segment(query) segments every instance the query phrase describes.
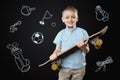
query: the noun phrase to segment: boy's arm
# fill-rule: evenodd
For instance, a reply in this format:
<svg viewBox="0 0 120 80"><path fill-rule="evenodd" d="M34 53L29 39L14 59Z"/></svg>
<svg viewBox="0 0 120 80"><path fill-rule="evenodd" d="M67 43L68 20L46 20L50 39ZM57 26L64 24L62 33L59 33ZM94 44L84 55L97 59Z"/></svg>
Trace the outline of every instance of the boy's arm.
<svg viewBox="0 0 120 80"><path fill-rule="evenodd" d="M81 49L86 53L88 53L90 51L89 46L89 44L85 44L84 46L81 46Z"/></svg>
<svg viewBox="0 0 120 80"><path fill-rule="evenodd" d="M77 47L84 51L86 53L88 53L90 51L88 41L88 39L84 41L82 40L78 41L77 43Z"/></svg>
<svg viewBox="0 0 120 80"><path fill-rule="evenodd" d="M50 55L49 59L52 61L56 59L61 53L61 49L60 45L56 45L54 52Z"/></svg>

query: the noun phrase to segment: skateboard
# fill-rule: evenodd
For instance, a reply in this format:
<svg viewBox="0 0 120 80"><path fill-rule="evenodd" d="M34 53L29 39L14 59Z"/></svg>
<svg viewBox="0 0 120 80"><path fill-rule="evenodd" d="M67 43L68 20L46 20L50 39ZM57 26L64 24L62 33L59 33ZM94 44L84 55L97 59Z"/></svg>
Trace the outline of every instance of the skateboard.
<svg viewBox="0 0 120 80"><path fill-rule="evenodd" d="M62 52L62 54L57 57L58 58L53 61L52 62L52 67L51 65L52 70L54 70L58 69L59 64L58 66L59 62L58 64L59 60L58 62L59 59L64 57L70 54L74 51L78 49L79 48L75 45L66 50ZM104 28L97 32L91 35L86 39L83 41L85 41L89 39L89 40L93 38L101 36L105 34L108 29L108 26L105 26ZM47 61L43 63L38 65L38 67L40 67L45 65L50 62L51 62L51 60L47 60ZM89 41L88 40L88 42L89 42Z"/></svg>

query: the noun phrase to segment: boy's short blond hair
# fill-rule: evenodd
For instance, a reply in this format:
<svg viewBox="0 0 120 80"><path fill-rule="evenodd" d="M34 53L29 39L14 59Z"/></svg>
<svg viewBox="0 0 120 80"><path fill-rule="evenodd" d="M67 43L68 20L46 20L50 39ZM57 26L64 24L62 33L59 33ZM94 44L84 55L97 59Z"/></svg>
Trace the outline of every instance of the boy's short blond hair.
<svg viewBox="0 0 120 80"><path fill-rule="evenodd" d="M62 12L62 16L65 10L66 12L67 10L72 11L76 13L78 16L78 10L73 6L67 6Z"/></svg>

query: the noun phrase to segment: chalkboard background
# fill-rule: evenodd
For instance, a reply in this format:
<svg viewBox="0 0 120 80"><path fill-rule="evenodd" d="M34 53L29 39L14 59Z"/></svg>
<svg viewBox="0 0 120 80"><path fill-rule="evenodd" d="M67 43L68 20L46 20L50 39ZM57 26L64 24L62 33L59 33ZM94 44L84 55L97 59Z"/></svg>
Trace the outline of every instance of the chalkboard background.
<svg viewBox="0 0 120 80"><path fill-rule="evenodd" d="M0 45L1 53L0 57L1 71L1 78L5 80L5 79L20 80L57 80L58 78L58 71L54 71L51 69L51 65L49 62L46 66L38 67L38 65L48 60L55 47L55 46L52 42L58 31L65 27L61 20L61 11L67 6L72 5L76 7L78 9L79 13L79 20L77 24L79 26L87 30L89 34L90 35L100 30L106 26L109 26L108 30L105 34L105 35L101 37L103 41L103 46L99 49L95 49L95 48L91 43L90 46L90 51L88 55L87 53L86 60L87 60L86 73L84 79L85 80L115 80L116 76L116 71L118 71L117 66L118 62L118 54L116 50L116 44L114 43L117 43L114 36L115 36L116 31L116 26L114 26L115 18L115 14L114 13L115 9L113 5L114 3L109 0L91 0L93 1L87 0L14 0L5 2L5 1L1 2L1 32ZM15 62L15 56L11 55L11 50L6 47L9 44L13 44L11 43L16 42L20 45L18 47L22 49L22 54L25 59L29 59L30 63L30 68L27 72L23 72L18 68L16 63ZM99 22L96 18L95 7L98 5L100 5L102 9L108 13L109 15L109 20L105 21L106 22L100 21ZM106 64L106 72L105 70L104 72L102 67L100 71L96 72L95 71L98 67L96 64L97 61L103 61L110 56L111 56L113 60L113 64ZM44 37L44 41L40 44L35 44L31 39L31 37L34 32L40 32L42 33ZM31 11L28 16L24 15L21 13L21 9L23 5L30 7L30 9L35 8L35 10ZM16 26L17 30L13 33L10 33L10 26L17 22L17 21L21 21L23 23L20 25ZM52 17L44 19L45 24L43 25L42 25L38 22L41 21L46 11L48 11Z"/></svg>

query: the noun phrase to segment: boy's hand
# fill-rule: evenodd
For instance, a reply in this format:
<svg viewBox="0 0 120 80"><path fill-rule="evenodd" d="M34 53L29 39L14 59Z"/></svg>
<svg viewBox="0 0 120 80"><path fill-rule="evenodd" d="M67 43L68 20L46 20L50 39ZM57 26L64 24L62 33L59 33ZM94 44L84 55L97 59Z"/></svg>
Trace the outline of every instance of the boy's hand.
<svg viewBox="0 0 120 80"><path fill-rule="evenodd" d="M53 54L48 58L52 61L55 60L57 58L57 54L53 53L55 54Z"/></svg>
<svg viewBox="0 0 120 80"><path fill-rule="evenodd" d="M85 44L83 40L81 40L77 42L77 47L80 48L82 47L80 46L83 46Z"/></svg>
<svg viewBox="0 0 120 80"><path fill-rule="evenodd" d="M78 41L77 43L77 47L80 48L87 45L89 39L88 39L84 41L82 40Z"/></svg>

